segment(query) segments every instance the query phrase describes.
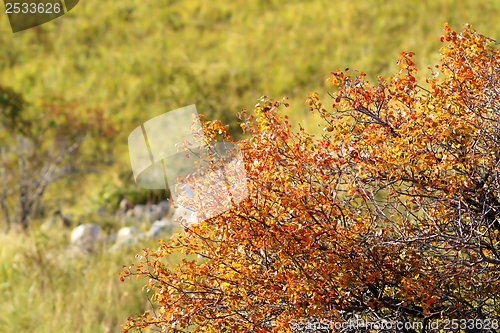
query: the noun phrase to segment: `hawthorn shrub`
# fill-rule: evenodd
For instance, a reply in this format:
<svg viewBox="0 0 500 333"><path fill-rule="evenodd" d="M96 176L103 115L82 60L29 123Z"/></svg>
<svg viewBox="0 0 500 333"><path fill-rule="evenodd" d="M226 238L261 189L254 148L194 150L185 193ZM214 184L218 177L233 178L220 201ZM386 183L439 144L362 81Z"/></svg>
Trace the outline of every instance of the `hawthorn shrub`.
<svg viewBox="0 0 500 333"><path fill-rule="evenodd" d="M475 320L484 325L464 328L469 332L495 332L493 319L500 317L500 223L499 187L500 139L499 53L491 45L494 41L479 34L468 24L459 34L446 24L442 42L449 42L441 51L441 62L426 80L428 88L421 87L411 52L401 52L400 72L389 78L379 77L376 85L370 85L362 72L354 78L339 69L329 79L339 90L332 96L335 102L330 110L321 103L317 94L310 94L306 102L324 121L324 135L316 140L302 129L295 133L279 110L286 99L277 101L264 97L249 117L244 109L240 114L241 126L252 138L237 143L244 153L249 196L230 210L190 227L167 242L161 240L157 251L144 250L142 264L128 266L120 280L136 275L149 277L148 291L152 291L157 310L147 312L123 325L125 332L155 324L170 332L188 328L196 332L292 332L296 322L345 322L356 317L373 322L381 320L428 323L437 319ZM185 260L176 267L168 267L161 259L175 251L188 255L197 254L199 259ZM204 122L208 138L221 130L231 140L221 122ZM324 326L315 327L316 332L332 332ZM412 328L386 331L415 332ZM439 69L445 77L438 79Z"/></svg>

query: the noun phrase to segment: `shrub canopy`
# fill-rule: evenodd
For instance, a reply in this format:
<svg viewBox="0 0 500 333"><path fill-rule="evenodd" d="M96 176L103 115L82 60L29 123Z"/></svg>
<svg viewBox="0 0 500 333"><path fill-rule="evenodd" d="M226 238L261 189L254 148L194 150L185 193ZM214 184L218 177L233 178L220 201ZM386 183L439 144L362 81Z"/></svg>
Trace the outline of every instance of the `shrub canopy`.
<svg viewBox="0 0 500 333"><path fill-rule="evenodd" d="M144 250L142 265L127 267L121 278L144 275L150 278L147 288L153 292L158 311L146 313L124 325L124 331L157 323L169 332L190 325L198 332L290 332L297 320L343 322L356 316L368 320L429 321L433 319L493 319L500 315L499 297L500 289L499 197L500 123L498 82L500 71L499 53L490 45L494 41L479 34L469 24L458 34L446 24L442 41L448 43L441 51L441 61L426 80L429 87L421 87L411 52L401 52L400 72L389 78L379 77L377 85L370 85L362 72L352 79L347 70L331 73L330 81L340 89L332 96L335 102L329 111L320 101L317 94L310 94L306 102L323 120L324 134L319 140L302 130L294 133L279 108L288 105L284 99L277 102L264 96L250 117L244 109L240 115L242 127L252 138L237 143L244 152L249 197L227 212L196 224L167 242L162 241L156 251ZM198 259L186 260L172 269L160 260L174 251L198 255ZM205 122L206 133L213 138L221 130L231 139L220 122Z"/></svg>

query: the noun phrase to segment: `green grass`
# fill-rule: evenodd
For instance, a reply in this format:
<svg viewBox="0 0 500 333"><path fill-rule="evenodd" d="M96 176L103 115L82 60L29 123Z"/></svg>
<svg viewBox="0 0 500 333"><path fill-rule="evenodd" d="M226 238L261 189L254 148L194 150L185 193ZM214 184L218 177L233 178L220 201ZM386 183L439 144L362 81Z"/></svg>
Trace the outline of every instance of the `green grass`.
<svg viewBox="0 0 500 333"><path fill-rule="evenodd" d="M261 94L279 98L286 95L292 99L291 113L297 122L303 119L307 109L303 102L307 92L319 91L324 97L330 86L325 81L330 71L347 67L366 72L372 80L377 75L388 76L399 69L395 63L401 50L417 52L416 62L423 70L438 59L442 23L448 21L454 29L460 30L464 23L471 23L481 32L494 38L499 35L500 25L496 23L495 14L500 5L493 1L385 1L379 0L333 3L326 1L215 1L147 1L107 2L88 0L81 2L67 15L42 26L39 34L32 30L11 34L6 15L0 18L1 44L0 81L35 98L58 94L85 104L104 108L121 126L124 137L141 122L170 110L195 103L199 112L214 118L234 119L234 111L244 108L251 109ZM118 149L123 154L124 143Z"/></svg>
<svg viewBox="0 0 500 333"><path fill-rule="evenodd" d="M149 281L146 277L128 280L121 284L118 273L122 271L122 265L139 264L140 260L134 258L135 254L142 253L140 247L149 247L156 250L157 245L154 241L140 243L138 247L108 255L104 247L93 256L79 255L73 258L64 254L68 246L68 234L60 230L46 236L35 228L29 235L12 233L8 235L0 234L0 295L0 332L79 332L83 333L98 332L121 332L119 325L123 324L127 317L151 308L146 293L142 288ZM175 264L180 261L181 255L176 253L169 256L168 261ZM52 258L47 258L48 253L52 253Z"/></svg>

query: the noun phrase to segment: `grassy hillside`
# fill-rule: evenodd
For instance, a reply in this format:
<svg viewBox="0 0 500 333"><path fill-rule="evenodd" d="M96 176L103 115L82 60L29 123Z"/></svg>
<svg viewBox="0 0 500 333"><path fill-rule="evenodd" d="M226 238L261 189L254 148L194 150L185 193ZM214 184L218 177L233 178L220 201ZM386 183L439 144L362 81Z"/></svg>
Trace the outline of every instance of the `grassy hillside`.
<svg viewBox="0 0 500 333"><path fill-rule="evenodd" d="M236 111L245 108L251 110L263 94L277 99L289 96L290 108L286 110L294 126L304 119L306 130L318 134L317 120L310 115L304 102L308 93L316 91L328 106L327 94L333 87L325 81L336 68L350 68L368 73L367 79L374 82L377 75L388 76L399 70L396 61L401 51L413 51L422 78L428 74L426 67L438 61L443 22L448 22L455 31L470 22L481 34L500 40L500 24L497 17L500 7L499 1L474 0L458 1L445 0L402 1L364 0L336 2L319 0L299 1L258 0L208 1L141 0L115 1L82 0L69 14L40 27L12 34L6 14L0 16L0 82L24 94L27 100L34 103L47 96L60 96L85 106L103 109L121 130L114 147L116 163L87 178L86 182L74 184L73 192L62 192L54 187L48 196L58 193L58 200L71 197L75 207L67 207L66 211L92 209L99 205L95 198L103 198L115 188L134 187L133 180L125 180L118 175L131 171L126 143L128 134L138 125L162 113L192 104L209 119L220 119L232 125L234 135L240 132L236 125ZM65 246L67 238L41 241L42 236L33 235L34 239L0 235L2 244L0 248L0 332L121 332L116 326L146 305L140 294L141 281L122 287L117 274L121 265L133 263L133 253L125 253L116 258L98 257L82 263L54 264L51 270L36 260L38 251L47 251L48 246ZM133 294L128 301L123 298L125 293ZM85 271L81 265L91 265Z"/></svg>
<svg viewBox="0 0 500 333"><path fill-rule="evenodd" d="M119 326L126 321L127 317L151 308L145 292L140 290L148 282L144 279L127 281L123 284L118 280L122 265L138 264L140 259L134 259L135 254L140 252L140 248L136 247L109 255L104 249L94 256L80 255L69 256L67 252L68 246L68 235L60 230L47 234L37 231L28 235L0 234L0 303L0 331L5 333L38 332L43 333L62 332L83 333L106 332L122 332ZM155 247L155 241L140 244L144 247ZM174 255L169 259L175 263L181 259L178 255Z"/></svg>
<svg viewBox="0 0 500 333"><path fill-rule="evenodd" d="M347 67L364 71L372 83L377 75L387 76L398 70L396 63L400 51L414 51L423 76L427 75L426 67L438 60L442 22L449 22L452 27L459 30L467 22L492 38L500 34L500 26L494 16L500 4L494 1L386 1L378 0L332 3L328 1L270 1L259 0L241 1L141 1L137 0L108 2L92 0L83 0L67 15L35 29L12 34L6 16L0 16L0 82L26 94L29 100L58 95L85 105L104 109L119 125L121 135L115 145L117 165L107 172L106 180L116 178L116 173L130 168L126 143L129 132L141 123L157 115L190 104L196 104L198 112L206 115L208 119L220 119L232 125L234 135L240 132L236 124L236 111L243 108L252 109L260 95L267 95L273 98L290 97L292 125L304 119L306 130L317 132L316 122L308 112L304 101L307 93L317 91L321 97L333 88L325 82L330 71Z"/></svg>
<svg viewBox="0 0 500 333"><path fill-rule="evenodd" d="M176 108L195 103L199 111L213 118L234 119L234 110L253 107L257 98L264 94L277 98L287 95L292 98L292 109L297 121L302 120L306 108L303 104L306 92L317 90L324 95L329 86L324 82L331 70L347 67L364 71L373 78L377 75L388 75L397 70L395 62L401 50L417 52L417 64L423 69L438 59L442 23L446 21L459 30L464 23L470 23L480 31L494 38L500 33L500 27L494 16L500 4L493 1L383 1L379 0L333 3L326 1L193 1L141 1L105 2L93 0L82 0L75 9L65 16L40 27L15 34L10 33L6 15L1 17L0 26L2 48L0 62L0 81L35 98L55 93L89 105L102 107L120 123L124 135L144 120Z"/></svg>

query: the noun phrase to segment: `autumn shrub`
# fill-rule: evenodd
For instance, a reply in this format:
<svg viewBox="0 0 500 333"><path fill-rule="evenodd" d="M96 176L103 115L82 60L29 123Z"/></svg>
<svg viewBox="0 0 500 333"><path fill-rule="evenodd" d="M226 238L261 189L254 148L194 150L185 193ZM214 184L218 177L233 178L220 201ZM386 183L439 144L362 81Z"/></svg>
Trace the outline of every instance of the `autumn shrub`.
<svg viewBox="0 0 500 333"><path fill-rule="evenodd" d="M123 331L157 324L169 333L187 328L197 332L291 332L295 322L344 322L356 318L429 324L433 320L461 320L490 321L490 327L466 327L469 332L494 332L491 320L500 317L500 245L499 204L500 122L499 103L500 53L493 48L497 42L478 34L469 24L458 34L446 24L441 41L448 43L441 50L441 61L431 71L428 90L421 86L412 52L402 52L398 63L402 70L388 78L379 77L376 85L370 85L362 72L352 79L347 70L332 72L329 80L339 88L331 108L321 103L317 94L310 94L306 102L312 111L321 116L324 134L316 139L304 130L292 131L286 116L280 115L279 108L288 105L284 99L275 101L264 96L251 116L244 109L240 114L241 126L252 138L237 143L244 153L249 196L230 210L192 226L168 241L161 241L156 252L145 248L140 265L127 266L120 280L133 276L150 278L146 287L153 292L157 311L148 311L136 318L129 317ZM198 255L198 259L186 260L172 268L163 259L176 252ZM218 122L205 122L208 137L226 129ZM316 332L332 331L317 327ZM437 78L440 70L445 78Z"/></svg>

